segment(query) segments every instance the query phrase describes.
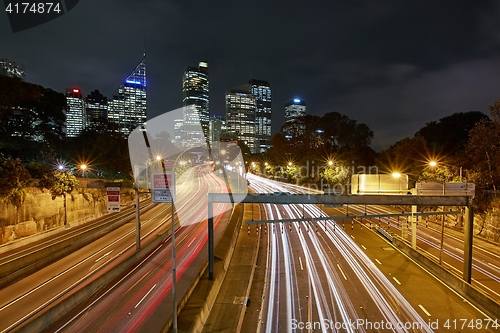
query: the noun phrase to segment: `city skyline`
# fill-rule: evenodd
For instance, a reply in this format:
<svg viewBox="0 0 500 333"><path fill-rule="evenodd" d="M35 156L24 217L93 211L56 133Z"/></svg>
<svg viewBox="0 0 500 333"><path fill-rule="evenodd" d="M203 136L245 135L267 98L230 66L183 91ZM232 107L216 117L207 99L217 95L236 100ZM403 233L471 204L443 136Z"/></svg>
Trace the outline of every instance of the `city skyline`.
<svg viewBox="0 0 500 333"><path fill-rule="evenodd" d="M211 68L210 107L213 115L224 115L224 92L250 78L263 78L273 84L273 135L284 122L283 102L297 97L308 101L308 114L319 115L336 111L369 126L375 135L372 145L375 150L380 150L407 136L411 136L428 122L459 112L475 110L488 114L488 106L500 97L497 87L500 83L500 45L497 37L500 31L495 19L500 11L500 5L487 1L449 5L430 1L408 4L395 1L350 4L332 3L310 4L292 2L285 5L276 3L246 4L218 1L207 4L151 1L146 3L128 3L87 1L78 5L65 15L45 24L13 34L5 14L0 20L0 38L3 48L1 57L26 65L26 80L63 93L67 87L77 86L86 93L98 88L104 96L110 96L132 64L137 63L145 43L148 51L148 119L182 106L179 78L188 66L206 58ZM300 24L287 24L289 17L296 17Z"/></svg>

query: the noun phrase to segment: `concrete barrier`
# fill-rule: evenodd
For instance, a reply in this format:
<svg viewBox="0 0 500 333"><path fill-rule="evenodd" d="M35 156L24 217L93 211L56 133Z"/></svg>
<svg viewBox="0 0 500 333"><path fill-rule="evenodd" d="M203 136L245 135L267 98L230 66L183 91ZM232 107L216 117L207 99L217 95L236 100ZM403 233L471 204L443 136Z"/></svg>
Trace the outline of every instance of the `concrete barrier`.
<svg viewBox="0 0 500 333"><path fill-rule="evenodd" d="M109 232L118 228L135 219L134 215L109 225L102 225L79 235L44 248L38 251L1 265L0 282L0 289L33 273L63 258L77 250L93 242Z"/></svg>
<svg viewBox="0 0 500 333"><path fill-rule="evenodd" d="M146 256L169 237L170 237L170 230L160 234L153 240L115 266L115 267L103 273L99 270L89 283L74 292L70 295L63 296L52 305L44 312L34 316L33 318L18 328L14 329L15 332L29 333L34 332L42 332L52 323L60 319L68 313L84 302L90 297L101 290L105 285L132 267Z"/></svg>
<svg viewBox="0 0 500 333"><path fill-rule="evenodd" d="M214 249L214 276L213 280L208 280L208 261L200 273L198 278L181 300L178 307L178 313L180 313L194 291L199 287L204 290L209 290L198 312L194 317L191 327L190 332L201 332L215 302L227 272L235 247L238 237L243 217L243 205L240 204L235 206L231 216L231 219L222 237ZM165 333L171 329L173 319L172 315L167 321L162 331Z"/></svg>
<svg viewBox="0 0 500 333"><path fill-rule="evenodd" d="M73 310L84 302L90 297L101 290L106 284L116 278L139 262L158 246L170 237L170 230L160 234L153 240L111 269L104 273L98 272L93 278L91 282L80 288L70 295L63 296L52 305L45 311L35 316L27 322L14 329L14 332L28 333L35 332L40 332L44 330L52 323L62 318L69 312ZM235 224L241 224L242 216L242 209L238 205L233 212L231 219L234 223L229 224L223 237L223 239L230 230L233 239L230 243L226 256L228 264L236 241L239 228L234 228ZM197 276L194 282L180 301L178 307L178 313L182 308L205 272L207 268L208 264L206 264ZM224 269L218 269L218 274L213 281L212 285L221 285L225 275ZM217 295L218 289L210 293L215 293L213 297L212 306ZM166 327L172 323L172 315L167 322ZM217 267L224 264L219 260ZM221 251L218 248L221 242L220 240L216 250ZM207 304L211 301L207 298ZM209 309L206 315L208 318ZM175 229L179 229L178 224ZM224 274L223 277L218 275ZM232 235L236 232L236 236Z"/></svg>
<svg viewBox="0 0 500 333"><path fill-rule="evenodd" d="M13 261L0 265L0 289L35 272L61 259L83 247L95 241L106 234L130 222L135 221L135 215L126 216L111 224L103 224L79 234L70 239L66 239L29 254ZM42 235L32 237L31 241L41 240L50 236L55 236L67 229L62 226L54 230L48 231ZM151 206L140 209L144 212L148 211L153 208ZM73 221L70 226L74 227L79 224ZM30 244L28 243L20 242L17 246ZM10 244L11 249L15 249L16 244ZM136 210L129 209L130 213Z"/></svg>
<svg viewBox="0 0 500 333"><path fill-rule="evenodd" d="M394 237L393 244L404 253L422 266L432 274L442 281L465 299L476 306L482 311L493 319L500 321L500 305L477 288L466 282L463 279L442 267L436 262L417 250L415 250L408 245L405 241L398 237Z"/></svg>

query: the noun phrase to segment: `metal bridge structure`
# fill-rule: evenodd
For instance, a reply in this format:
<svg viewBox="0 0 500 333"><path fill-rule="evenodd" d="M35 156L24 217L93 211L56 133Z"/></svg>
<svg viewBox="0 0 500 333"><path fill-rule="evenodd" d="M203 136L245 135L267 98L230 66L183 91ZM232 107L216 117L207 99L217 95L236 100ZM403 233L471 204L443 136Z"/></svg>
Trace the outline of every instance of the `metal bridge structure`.
<svg viewBox="0 0 500 333"><path fill-rule="evenodd" d="M372 195L345 195L323 194L295 194L278 192L273 194L208 193L208 247L209 279L213 279L214 271L214 256L213 203L228 203L271 204L285 205L290 204L320 204L337 206L350 205L374 205L397 206L411 206L412 213L390 214L360 215L332 216L327 219L340 219L397 216L412 216L412 246L416 245L416 216L430 215L456 214L460 211L437 212L429 213L415 211L417 206L442 207L465 207L464 222L464 257L463 280L470 284L472 277L472 248L474 216L471 196L427 195L386 195L382 194ZM286 222L311 221L310 218L273 221L250 221L246 224L254 224Z"/></svg>

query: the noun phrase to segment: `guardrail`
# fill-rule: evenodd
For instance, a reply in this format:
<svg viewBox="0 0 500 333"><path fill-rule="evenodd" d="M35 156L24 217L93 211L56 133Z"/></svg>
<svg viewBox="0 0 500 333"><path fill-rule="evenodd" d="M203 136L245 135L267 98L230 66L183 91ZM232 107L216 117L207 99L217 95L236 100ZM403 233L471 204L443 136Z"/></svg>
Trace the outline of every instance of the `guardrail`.
<svg viewBox="0 0 500 333"><path fill-rule="evenodd" d="M378 233L379 233L387 239L392 243L394 239L393 233L391 233L378 226L377 225L376 229Z"/></svg>

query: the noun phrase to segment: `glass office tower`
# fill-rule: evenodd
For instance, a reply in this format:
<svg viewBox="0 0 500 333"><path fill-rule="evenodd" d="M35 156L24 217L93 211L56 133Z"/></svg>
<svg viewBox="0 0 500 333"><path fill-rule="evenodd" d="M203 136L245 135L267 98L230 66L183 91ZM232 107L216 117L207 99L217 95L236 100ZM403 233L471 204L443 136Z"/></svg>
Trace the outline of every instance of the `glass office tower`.
<svg viewBox="0 0 500 333"><path fill-rule="evenodd" d="M257 104L256 103L256 97L250 91L251 85L244 85L232 89L226 92L226 127L227 133L236 136L238 140L242 141L249 147L251 152L254 153L258 152L255 142L256 136L255 137L256 128L255 124Z"/></svg>
<svg viewBox="0 0 500 333"><path fill-rule="evenodd" d="M78 136L87 125L87 119L85 107L85 102L82 96L81 90L77 88L70 88L66 90L66 99L67 103L66 112L66 137L74 137Z"/></svg>
<svg viewBox="0 0 500 333"><path fill-rule="evenodd" d="M209 144L209 77L208 64L205 62L200 62L198 67L188 67L184 73L182 80L183 102L183 106L192 106L192 108L185 108L184 117L182 141L182 146L186 148ZM199 131L199 124L201 123L202 132Z"/></svg>
<svg viewBox="0 0 500 333"><path fill-rule="evenodd" d="M256 102L255 129L255 141L257 152L263 153L270 148L271 132L271 89L268 81L252 79L249 82L251 86L249 91L255 96Z"/></svg>
<svg viewBox="0 0 500 333"><path fill-rule="evenodd" d="M146 61L145 57L143 59L135 69L117 89L108 103L108 120L118 124L122 133L127 136L138 126L146 122Z"/></svg>

